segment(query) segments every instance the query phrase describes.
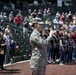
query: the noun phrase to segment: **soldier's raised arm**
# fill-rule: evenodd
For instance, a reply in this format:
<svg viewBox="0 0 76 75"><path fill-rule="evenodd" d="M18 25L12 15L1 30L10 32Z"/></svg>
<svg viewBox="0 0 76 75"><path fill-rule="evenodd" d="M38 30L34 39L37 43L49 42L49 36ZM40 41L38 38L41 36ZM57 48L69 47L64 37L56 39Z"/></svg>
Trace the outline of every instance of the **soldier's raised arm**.
<svg viewBox="0 0 76 75"><path fill-rule="evenodd" d="M48 44L49 41L52 37L52 33L53 35L52 31L50 31L49 36L45 39L42 38L39 33L35 33L33 32L30 37L30 42L35 43L40 45L44 45L43 46Z"/></svg>

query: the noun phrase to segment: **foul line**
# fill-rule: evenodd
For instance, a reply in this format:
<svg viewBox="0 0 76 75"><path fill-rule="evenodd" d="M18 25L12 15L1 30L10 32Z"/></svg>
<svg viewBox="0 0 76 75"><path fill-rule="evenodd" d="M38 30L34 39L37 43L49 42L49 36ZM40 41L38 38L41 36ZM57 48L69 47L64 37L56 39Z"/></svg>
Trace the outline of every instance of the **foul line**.
<svg viewBox="0 0 76 75"><path fill-rule="evenodd" d="M26 62L29 62L31 60L25 60L27 61L22 61L14 63L12 63L4 64L5 67L14 65Z"/></svg>

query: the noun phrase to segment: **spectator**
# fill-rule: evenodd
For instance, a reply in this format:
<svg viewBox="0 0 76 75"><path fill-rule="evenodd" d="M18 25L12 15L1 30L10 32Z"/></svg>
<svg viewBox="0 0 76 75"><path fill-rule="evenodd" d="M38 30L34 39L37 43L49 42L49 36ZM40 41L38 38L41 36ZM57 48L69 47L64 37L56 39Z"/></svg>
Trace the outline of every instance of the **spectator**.
<svg viewBox="0 0 76 75"><path fill-rule="evenodd" d="M68 15L70 22L72 19L72 15L71 11L69 11Z"/></svg>
<svg viewBox="0 0 76 75"><path fill-rule="evenodd" d="M37 14L37 12L35 8L33 12L33 17L35 18Z"/></svg>
<svg viewBox="0 0 76 75"><path fill-rule="evenodd" d="M33 13L31 13L30 17L29 15L29 20L33 19L34 17L33 18Z"/></svg>
<svg viewBox="0 0 76 75"><path fill-rule="evenodd" d="M15 10L15 4L13 3L11 3L11 9L14 10Z"/></svg>
<svg viewBox="0 0 76 75"><path fill-rule="evenodd" d="M3 34L4 33L0 32L0 51L3 50L4 51L3 54L0 54L0 70L5 70L4 66L3 68L5 56L6 49L6 45L4 37L3 39Z"/></svg>
<svg viewBox="0 0 76 75"><path fill-rule="evenodd" d="M7 34L10 35L11 34L11 30L9 25L7 25L6 29L5 27L5 32L9 33Z"/></svg>
<svg viewBox="0 0 76 75"><path fill-rule="evenodd" d="M5 4L3 8L4 10L8 10L8 8L6 4Z"/></svg>
<svg viewBox="0 0 76 75"><path fill-rule="evenodd" d="M47 15L47 9L44 9L43 13L43 17L44 19Z"/></svg>
<svg viewBox="0 0 76 75"><path fill-rule="evenodd" d="M57 11L56 16L56 18L57 16L59 20L60 19L60 15L59 11Z"/></svg>
<svg viewBox="0 0 76 75"><path fill-rule="evenodd" d="M64 23L65 19L65 15L64 12L63 12L60 17L60 21L61 19Z"/></svg>
<svg viewBox="0 0 76 75"><path fill-rule="evenodd" d="M3 21L7 21L7 16L5 11L3 14Z"/></svg>
<svg viewBox="0 0 76 75"><path fill-rule="evenodd" d="M31 9L29 9L28 12L28 16L32 15L31 14Z"/></svg>
<svg viewBox="0 0 76 75"><path fill-rule="evenodd" d="M39 8L38 14L39 18L42 18L42 13L40 9Z"/></svg>
<svg viewBox="0 0 76 75"><path fill-rule="evenodd" d="M69 43L68 48L69 48L68 53L68 63L72 63L72 59L73 53L75 46L74 40L73 39L70 33L68 33L68 39Z"/></svg>
<svg viewBox="0 0 76 75"><path fill-rule="evenodd" d="M55 17L53 21L54 27L54 29L57 29L59 21L57 17Z"/></svg>
<svg viewBox="0 0 76 75"><path fill-rule="evenodd" d="M16 26L20 26L21 22L20 14L16 14L18 15L14 18L14 22Z"/></svg>
<svg viewBox="0 0 76 75"><path fill-rule="evenodd" d="M67 11L65 14L65 22L69 22L69 19Z"/></svg>
<svg viewBox="0 0 76 75"><path fill-rule="evenodd" d="M74 23L76 26L76 17L74 17L73 21L73 25Z"/></svg>
<svg viewBox="0 0 76 75"><path fill-rule="evenodd" d="M47 10L47 15L50 16L51 15L51 11L49 7Z"/></svg>
<svg viewBox="0 0 76 75"><path fill-rule="evenodd" d="M16 47L16 43L13 39L12 35L10 35L10 51L9 51L10 63L13 63L14 62L13 58L15 51Z"/></svg>
<svg viewBox="0 0 76 75"><path fill-rule="evenodd" d="M51 27L51 22L49 18L45 21L45 24L49 27Z"/></svg>
<svg viewBox="0 0 76 75"><path fill-rule="evenodd" d="M59 24L58 28L62 27L64 23L60 18L58 25Z"/></svg>
<svg viewBox="0 0 76 75"><path fill-rule="evenodd" d="M14 15L13 17L13 12L11 11L9 15L9 22L13 22L13 21Z"/></svg>
<svg viewBox="0 0 76 75"><path fill-rule="evenodd" d="M72 34L72 38L73 38L75 44L74 55L74 59L76 62L76 30L75 33Z"/></svg>
<svg viewBox="0 0 76 75"><path fill-rule="evenodd" d="M0 19L3 23L3 12L1 12L0 15Z"/></svg>
<svg viewBox="0 0 76 75"><path fill-rule="evenodd" d="M7 31L5 31L3 35L3 39L4 38L7 45L6 49L5 60L6 65L7 64L9 60L9 54L10 44L9 35Z"/></svg>
<svg viewBox="0 0 76 75"><path fill-rule="evenodd" d="M72 22L71 22L69 26L69 30L72 31L74 30L74 26Z"/></svg>
<svg viewBox="0 0 76 75"><path fill-rule="evenodd" d="M25 17L23 23L22 23L24 27L29 28L28 21L27 17Z"/></svg>

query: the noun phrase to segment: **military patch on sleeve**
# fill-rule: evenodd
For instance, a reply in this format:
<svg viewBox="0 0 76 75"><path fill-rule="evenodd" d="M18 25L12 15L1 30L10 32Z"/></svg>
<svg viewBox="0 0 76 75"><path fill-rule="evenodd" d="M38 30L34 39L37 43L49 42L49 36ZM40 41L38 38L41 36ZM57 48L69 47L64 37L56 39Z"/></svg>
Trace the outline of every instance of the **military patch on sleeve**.
<svg viewBox="0 0 76 75"><path fill-rule="evenodd" d="M39 41L39 37L37 36L35 36L35 41Z"/></svg>

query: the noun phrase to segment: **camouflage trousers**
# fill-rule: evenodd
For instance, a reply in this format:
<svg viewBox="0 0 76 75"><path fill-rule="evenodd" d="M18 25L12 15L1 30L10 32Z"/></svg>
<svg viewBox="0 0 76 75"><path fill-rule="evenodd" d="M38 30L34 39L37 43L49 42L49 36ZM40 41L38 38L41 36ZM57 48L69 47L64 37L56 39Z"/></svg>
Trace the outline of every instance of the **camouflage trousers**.
<svg viewBox="0 0 76 75"><path fill-rule="evenodd" d="M32 69L32 75L46 75L46 68L44 67L40 67L37 69Z"/></svg>

